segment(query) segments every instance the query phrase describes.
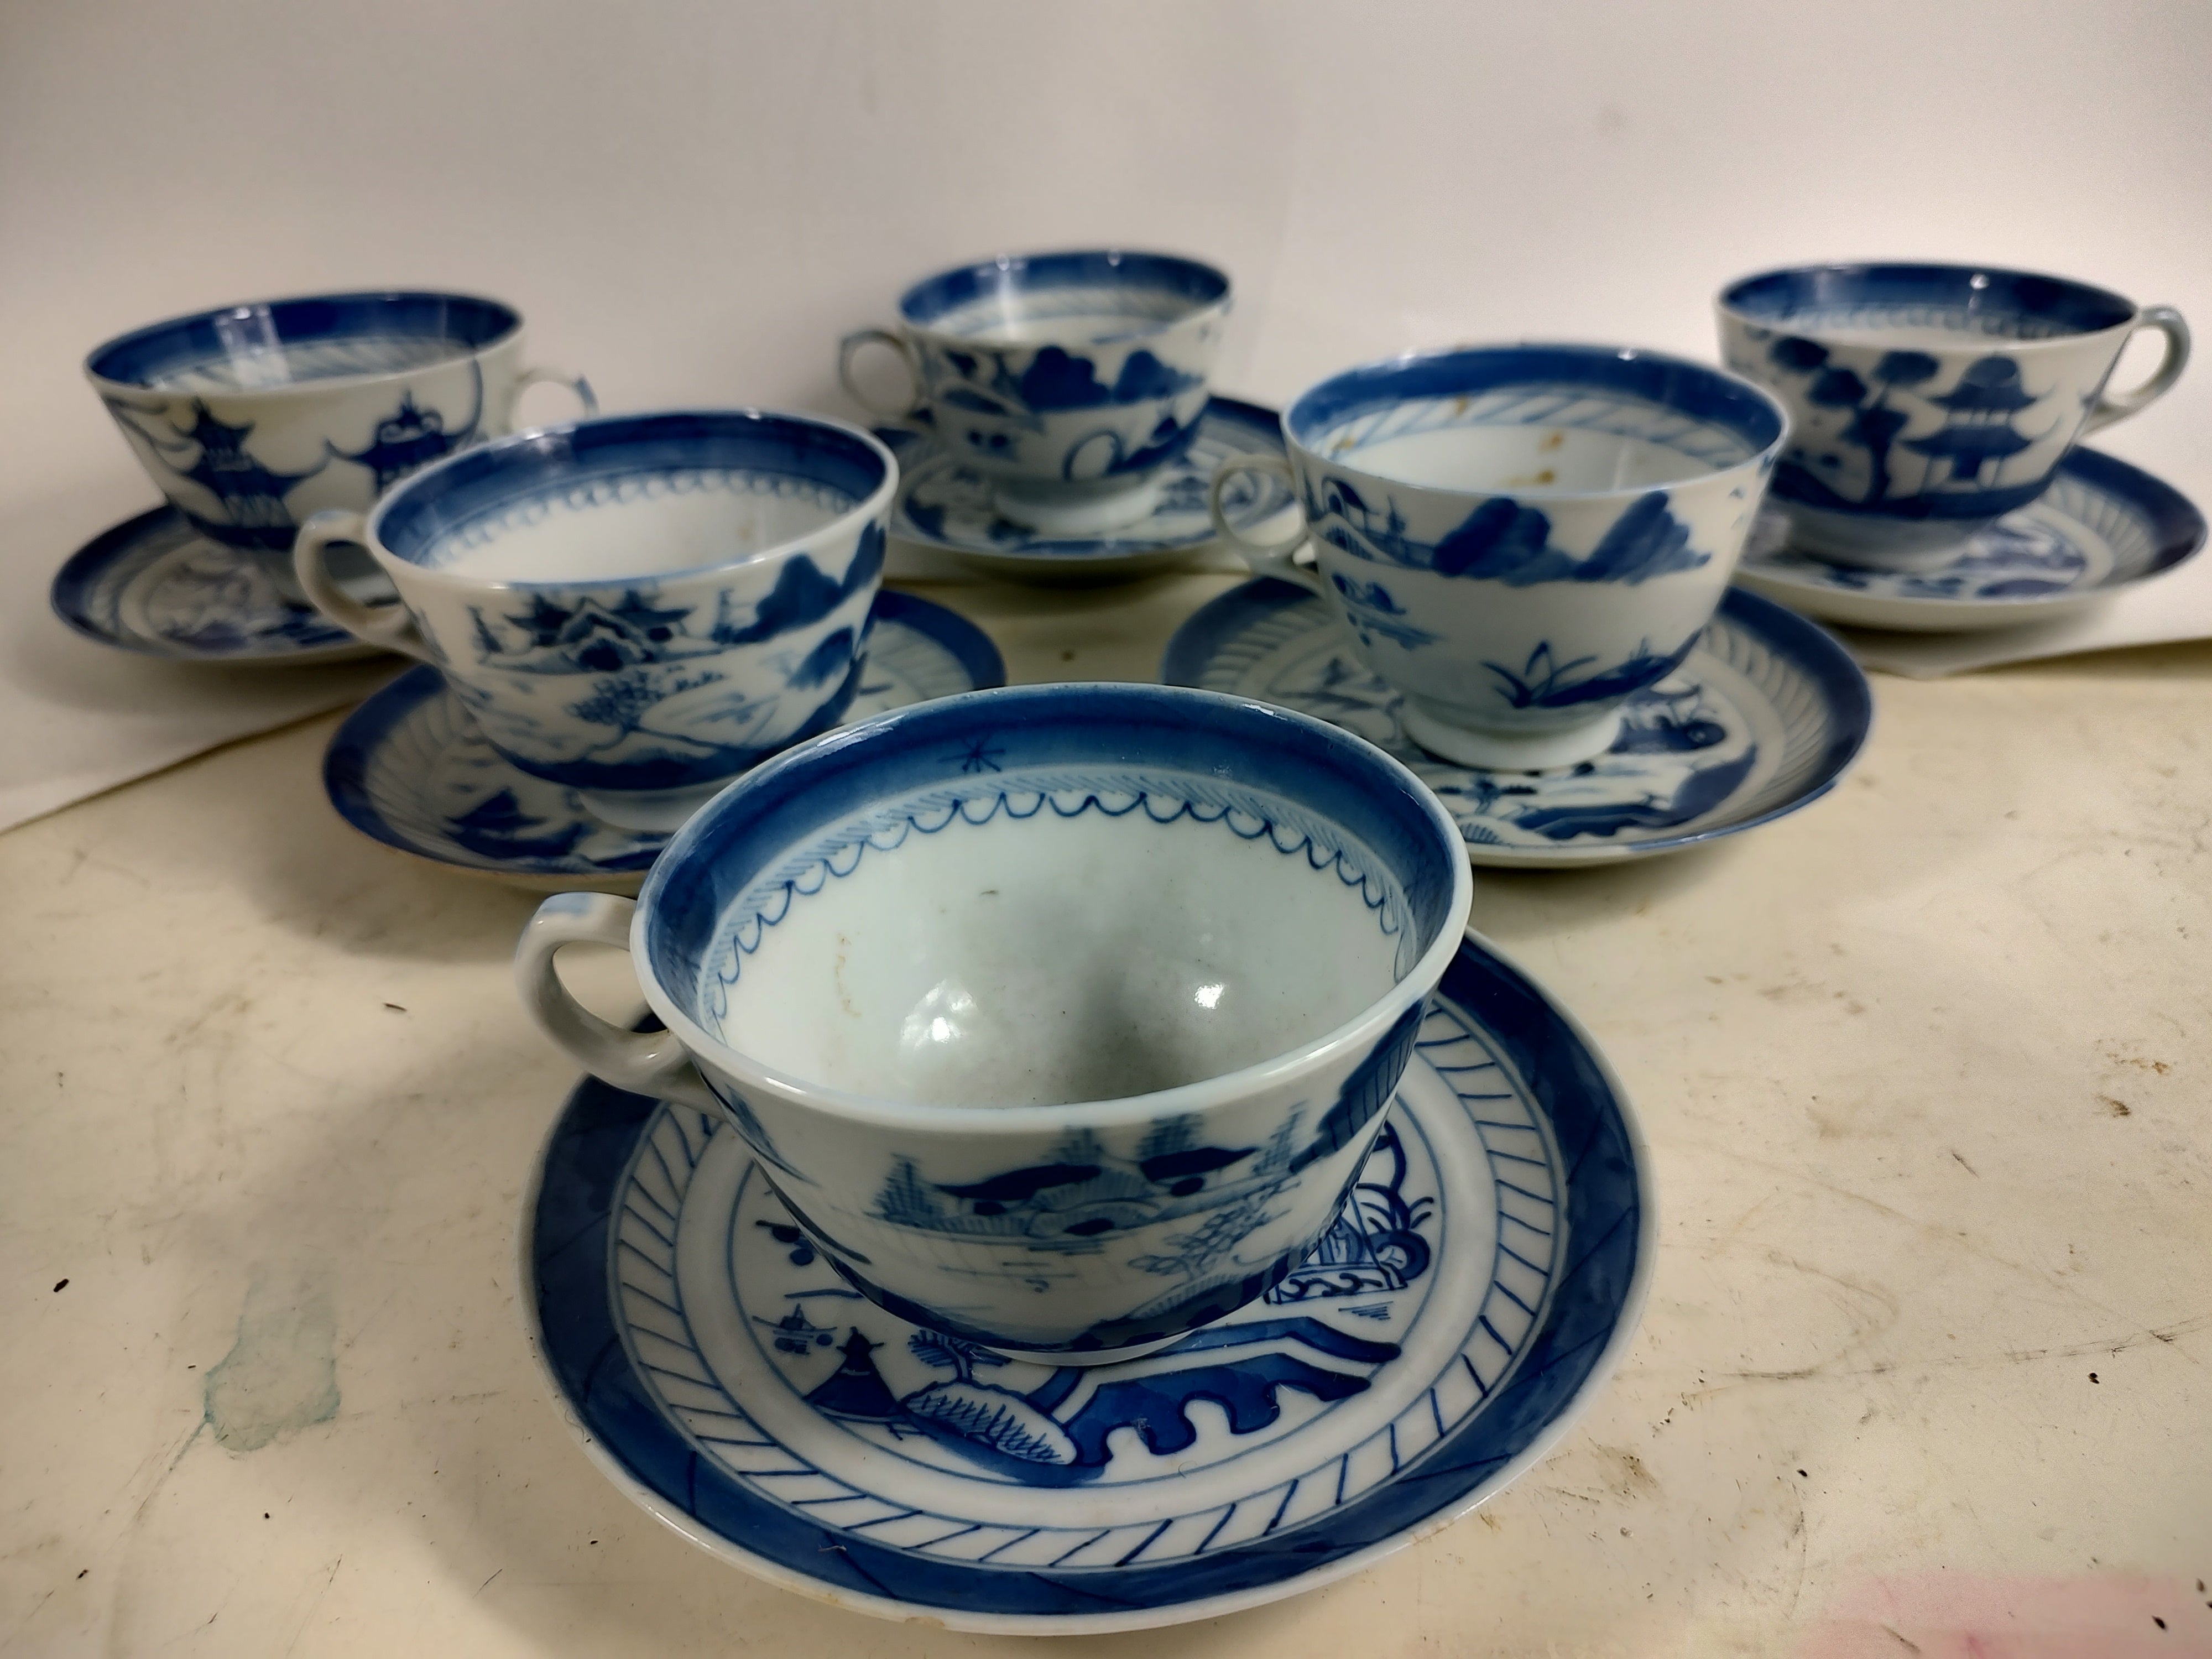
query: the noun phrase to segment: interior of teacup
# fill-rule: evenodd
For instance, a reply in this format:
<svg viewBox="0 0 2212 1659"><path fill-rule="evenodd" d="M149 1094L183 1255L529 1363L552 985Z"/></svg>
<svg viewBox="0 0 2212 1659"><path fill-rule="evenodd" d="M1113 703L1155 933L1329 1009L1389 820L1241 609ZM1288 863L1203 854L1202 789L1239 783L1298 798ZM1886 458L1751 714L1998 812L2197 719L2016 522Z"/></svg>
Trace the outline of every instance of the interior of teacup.
<svg viewBox="0 0 2212 1659"><path fill-rule="evenodd" d="M1243 701L1170 688L1073 684L990 691L925 704L836 733L772 763L716 799L663 856L646 889L646 958L660 995L708 1040L788 1080L870 1100L924 1106L1028 1106L1118 1099L1200 1082L1297 1051L1368 1012L1423 957L1447 922L1461 852L1455 832L1416 781L1377 751L1319 723Z"/></svg>
<svg viewBox="0 0 2212 1659"><path fill-rule="evenodd" d="M812 418L735 410L605 417L516 435L468 451L410 478L379 505L371 533L390 556L421 568L471 580L529 582L616 580L706 568L764 556L827 528L890 488L896 465L881 445L853 428Z"/></svg>
<svg viewBox="0 0 2212 1659"><path fill-rule="evenodd" d="M521 324L518 313L500 302L468 296L423 292L381 292L313 296L243 305L178 318L135 331L97 348L87 360L88 371L102 380L149 390L202 392L255 391L342 378L405 372L466 356L511 335Z"/></svg>
<svg viewBox="0 0 2212 1659"><path fill-rule="evenodd" d="M915 285L901 298L901 314L909 325L986 344L1058 343L1094 345L1139 337L1219 302L1230 290L1226 275L1204 263L1170 255L1101 250L1006 258L944 272Z"/></svg>
<svg viewBox="0 0 2212 1659"><path fill-rule="evenodd" d="M1461 349L1389 360L1342 373L1308 390L1293 405L1285 421L1292 441L1322 465L1336 463L1419 487L1537 496L1638 492L1752 463L1781 441L1786 417L1770 397L1737 377L1688 361L1640 350L1597 347L1528 345Z"/></svg>
<svg viewBox="0 0 2212 1659"><path fill-rule="evenodd" d="M1751 322L1797 332L1878 334L1885 343L1900 346L1983 345L1991 339L2028 342L2097 333L2132 322L2137 311L2132 302L2112 292L2064 278L1980 266L1922 264L1875 264L1814 266L1776 270L1744 278L1722 291L1720 307Z"/></svg>

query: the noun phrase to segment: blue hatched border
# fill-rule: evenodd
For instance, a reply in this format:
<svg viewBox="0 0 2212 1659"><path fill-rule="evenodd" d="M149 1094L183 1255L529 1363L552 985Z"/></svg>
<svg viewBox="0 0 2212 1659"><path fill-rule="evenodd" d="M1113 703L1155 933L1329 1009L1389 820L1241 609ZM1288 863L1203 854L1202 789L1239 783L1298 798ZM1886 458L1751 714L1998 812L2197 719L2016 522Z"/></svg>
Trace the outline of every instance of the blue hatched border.
<svg viewBox="0 0 2212 1659"><path fill-rule="evenodd" d="M76 550L58 572L50 588L50 603L57 617L74 631L102 645L167 659L233 663L265 660L301 664L372 653L374 650L302 605L287 605L290 621L283 635L259 637L249 649L216 651L128 630L122 622L121 603L131 583L194 540L243 562L252 556L198 537L173 507L164 503L112 526Z"/></svg>
<svg viewBox="0 0 2212 1659"><path fill-rule="evenodd" d="M1003 544L959 540L928 534L907 513L906 503L910 489L939 467L961 465L927 436L912 429L878 427L874 433L897 457L903 474L890 528L893 538L944 550L1003 561L1036 560L1079 565L1093 560L1102 564L1207 545L1218 536L1204 510L1188 514L1188 530L1167 537L1157 533L1162 513L1114 534L1102 537L1055 537L1036 532ZM1182 458L1165 469L1170 479L1183 472L1210 482L1217 448L1221 456L1285 453L1279 411L1247 401L1213 395L1200 416L1197 434ZM1250 530L1292 504L1291 490L1277 480L1261 477L1251 502L1233 518L1237 528Z"/></svg>
<svg viewBox="0 0 2212 1659"><path fill-rule="evenodd" d="M1089 1554L1103 1540L1109 1550L1076 1565L1128 1566L1173 1529L1187 1530L1221 1509L1219 1519L1188 1556L1202 1556L1234 1517L1273 1507L1262 1536L1280 1528L1304 1490L1335 1489L1328 1507L1343 1504L1356 1468L1362 1479L1355 1499L1373 1486L1370 1449L1382 1445L1393 1478L1480 1408L1516 1367L1550 1295L1565 1237L1557 1197L1564 1176L1540 1115L1526 1108L1518 1088L1481 1090L1475 1073L1498 1073L1481 1082L1510 1081L1478 1029L1450 1007L1430 1007L1415 1048L1458 1099L1489 1162L1498 1224L1486 1291L1456 1358L1385 1425L1287 1480L1271 1479L1246 1498L1158 1519L1103 1527L1013 1527L969 1521L963 1514L906 1507L856 1487L763 1437L700 1354L677 1282L674 1231L711 1126L693 1109L670 1106L646 1131L622 1191L623 1214L611 1267L611 1296L643 1297L645 1320L624 1308L631 1358L674 1418L743 1475L794 1478L815 1495L787 1498L796 1507L838 1504L840 1528L900 1527L918 1517L944 1524L942 1535L896 1540L901 1548L925 1550L983 1531L1007 1534L969 1559L982 1562L1047 1534L1087 1534L1063 1548L1053 1565ZM1255 1338L1250 1323L1223 1326L1185 1341L1185 1349ZM1280 1441L1270 1440L1206 1462L1208 1471L1256 1456L1280 1455ZM1420 1119L1408 1113L1397 1120L1401 1133L1410 1132L1437 1162ZM1524 1122L1482 1115L1499 1100L1522 1107ZM724 1254L728 1296L742 1306L732 1255ZM871 1442L873 1452L933 1470L938 1467ZM1454 1249L1448 1208L1435 1247L1439 1255ZM1300 1426L1300 1437L1349 1402L1340 1400ZM1174 1480L1158 1475L1111 1487L1118 1492ZM1508 1259L1537 1279L1535 1287L1504 1267ZM1313 1515L1302 1512L1290 1525L1308 1525ZM744 1431L720 1432L725 1420Z"/></svg>
<svg viewBox="0 0 2212 1659"><path fill-rule="evenodd" d="M1554 1437L1579 1395L1626 1342L1650 1271L1651 1226L1638 1139L1610 1076L1577 1026L1519 971L1470 939L1445 974L1441 993L1482 1030L1550 1121L1566 1193L1568 1253L1524 1356L1480 1411L1421 1458L1412 1477L1391 1480L1321 1518L1192 1560L1106 1572L974 1566L922 1557L872 1541L750 1492L702 1456L661 1412L629 1361L617 1331L608 1267L618 1190L659 1103L586 1079L555 1125L526 1214L524 1305L549 1373L586 1433L652 1505L665 1504L780 1581L831 1595L946 1610L957 1623L1069 1628L1164 1622L1209 1610L1194 1603L1260 1600L1351 1568L1465 1510Z"/></svg>
<svg viewBox="0 0 2212 1659"><path fill-rule="evenodd" d="M1872 728L1874 696L1866 676L1833 635L1773 601L1733 586L1724 595L1717 616L1768 653L1801 698L1824 722L1819 743L1790 757L1777 780L1796 779L1784 798L1735 818L1691 830L1608 844L1599 855L1608 859L1647 856L1702 844L1768 823L1808 805L1832 788L1860 753ZM1301 605L1324 611L1327 604L1302 586L1263 577L1231 589L1194 612L1173 635L1163 656L1159 678L1167 684L1206 688L1213 662L1254 629ZM1559 860L1559 848L1531 848L1531 862ZM1519 848L1485 848L1486 854L1510 854ZM1771 783L1759 793L1763 799L1777 793ZM1684 672L1695 672L1694 654Z"/></svg>
<svg viewBox="0 0 2212 1659"><path fill-rule="evenodd" d="M419 665L403 672L374 693L346 718L332 738L324 757L323 785L332 807L356 830L384 844L413 854L448 861L435 847L427 846L387 819L377 805L367 783L371 758L422 702L445 693L444 676L433 665ZM950 653L971 680L971 689L996 688L1006 684L1004 660L987 634L964 617L940 605L888 588L879 589L872 611L872 621L893 623L922 635ZM574 874L580 878L604 876L607 871L575 860L564 870L561 860L533 860L527 874Z"/></svg>

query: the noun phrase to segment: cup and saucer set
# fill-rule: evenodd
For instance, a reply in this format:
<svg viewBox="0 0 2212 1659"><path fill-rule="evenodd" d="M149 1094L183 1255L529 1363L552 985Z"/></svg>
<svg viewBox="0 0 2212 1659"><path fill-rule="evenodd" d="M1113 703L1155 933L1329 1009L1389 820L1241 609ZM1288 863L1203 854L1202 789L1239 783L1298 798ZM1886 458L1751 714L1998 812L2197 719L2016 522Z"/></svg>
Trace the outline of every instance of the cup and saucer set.
<svg viewBox="0 0 2212 1659"><path fill-rule="evenodd" d="M1655 1266L1652 1163L1621 1082L1566 1007L1468 927L1475 863L1536 868L1620 861L1687 848L1782 817L1833 787L1870 729L1868 683L1830 635L1744 585L1785 565L1936 582L2011 538L2069 545L2107 586L2193 554L2204 526L2179 495L2073 442L2170 385L2187 352L2179 318L2059 280L1923 267L1834 267L1749 279L1722 296L1724 369L1632 347L1520 344L1409 354L1324 378L1277 413L1210 393L1231 283L1194 259L1105 252L1007 258L928 277L839 355L857 397L862 351L894 354L908 382L878 429L744 408L598 416L582 381L524 368L513 309L451 295L360 295L237 308L140 331L93 354L94 380L173 505L94 542L56 583L64 616L109 642L216 660L375 647L420 659L343 724L325 760L331 800L356 828L417 857L548 888L514 964L523 1004L590 1074L553 1119L523 1211L520 1313L551 1392L586 1454L630 1498L694 1544L781 1586L863 1612L996 1633L1109 1632L1222 1615L1346 1576L1492 1498L1570 1430L1630 1343ZM969 623L879 584L890 538L922 540L1028 580L1142 574L1219 538L1255 570L1175 635L1158 684L1007 685L997 652ZM574 1002L554 964L573 943L627 950L649 1013L625 1030ZM586 419L510 433L514 392L534 377L575 386ZM2105 388L2128 335L2148 325L2170 341L2159 374L2130 395Z"/></svg>

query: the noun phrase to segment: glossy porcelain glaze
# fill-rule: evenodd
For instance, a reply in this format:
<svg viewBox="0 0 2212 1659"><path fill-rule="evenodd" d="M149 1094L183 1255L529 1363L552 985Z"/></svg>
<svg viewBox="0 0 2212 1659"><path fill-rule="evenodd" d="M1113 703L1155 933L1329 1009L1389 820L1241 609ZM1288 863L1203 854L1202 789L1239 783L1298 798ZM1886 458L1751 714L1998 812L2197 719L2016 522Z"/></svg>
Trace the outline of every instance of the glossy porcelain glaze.
<svg viewBox="0 0 2212 1659"><path fill-rule="evenodd" d="M1250 471L1294 474L1307 529L1275 545L1255 544L1223 515L1217 526L1261 572L1310 586L1335 608L1365 665L1403 695L1406 730L1427 750L1468 765L1530 769L1574 764L1607 750L1618 732L1620 706L1678 666L1720 599L1753 519L1784 429L1780 406L1747 381L1689 362L1624 348L1528 345L1462 349L1390 360L1343 373L1307 391L1284 416L1290 460L1232 460L1216 475L1217 500ZM1313 565L1293 556L1310 540Z"/></svg>
<svg viewBox="0 0 2212 1659"><path fill-rule="evenodd" d="M2078 437L2145 408L2177 380L2189 356L2190 334L2179 313L2066 279L1988 267L1892 264L1804 267L1748 276L1723 290L1717 306L1722 356L1730 368L1769 386L1789 407L1792 431L1772 491L1791 519L1791 538L1803 550L1866 568L1927 572L1954 560L1974 533L2038 498ZM2166 355L2152 377L2131 392L2108 394L2106 385L2128 339L2143 327L2166 336Z"/></svg>
<svg viewBox="0 0 2212 1659"><path fill-rule="evenodd" d="M212 541L261 556L281 586L290 586L289 556L299 526L314 511L366 508L403 477L444 456L513 429L514 404L526 386L549 379L571 386L591 414L597 402L581 378L525 366L523 323L515 309L495 301L434 292L379 292L321 295L247 304L177 318L114 338L88 355L85 373L149 476L194 529Z"/></svg>
<svg viewBox="0 0 2212 1659"><path fill-rule="evenodd" d="M1109 249L1002 258L943 272L916 283L901 298L898 331L866 330L847 337L839 365L848 391L878 414L915 420L952 456L989 477L999 516L1052 536L1085 537L1142 520L1158 507L1161 470L1188 448L1206 404L1206 385L1231 301L1229 278L1212 266L1172 256ZM889 345L903 355L914 386L907 404L886 407L871 399L853 373L854 354L870 343Z"/></svg>
<svg viewBox="0 0 2212 1659"><path fill-rule="evenodd" d="M1278 1282L1315 1243L1376 1131L1432 988L1463 927L1471 886L1452 823L1425 786L1378 750L1315 720L1242 700L1170 689L1082 684L980 692L878 717L781 757L718 797L664 853L637 903L575 894L547 901L518 952L519 983L540 1021L602 1078L729 1113L781 1195L850 1285L896 1314L989 1347L1091 1361L1152 1346L1232 1312ZM574 1005L550 971L554 950L575 940L627 942L664 1035L617 1033Z"/></svg>
<svg viewBox="0 0 2212 1659"><path fill-rule="evenodd" d="M1626 1096L1586 1032L1512 965L1472 936L1462 941L1422 1022L1385 1123L1320 1243L1258 1302L1154 1355L1104 1367L1015 1360L875 1307L848 1286L771 1183L776 1174L716 1115L585 1083L553 1128L524 1218L525 1319L586 1450L624 1491L696 1544L776 1583L872 1613L1006 1634L1122 1631L1218 1615L1327 1583L1403 1546L1499 1491L1553 1443L1592 1399L1633 1331L1656 1255L1649 1161Z"/></svg>
<svg viewBox="0 0 2212 1659"><path fill-rule="evenodd" d="M896 465L882 445L859 429L811 417L735 410L612 417L519 435L455 458L404 483L368 516L330 514L307 528L299 548L300 578L319 608L362 637L434 663L495 750L532 776L579 790L590 811L623 828L669 830L727 778L840 720L858 689L866 627L878 584ZM404 608L364 608L328 580L322 548L337 538L365 540Z"/></svg>

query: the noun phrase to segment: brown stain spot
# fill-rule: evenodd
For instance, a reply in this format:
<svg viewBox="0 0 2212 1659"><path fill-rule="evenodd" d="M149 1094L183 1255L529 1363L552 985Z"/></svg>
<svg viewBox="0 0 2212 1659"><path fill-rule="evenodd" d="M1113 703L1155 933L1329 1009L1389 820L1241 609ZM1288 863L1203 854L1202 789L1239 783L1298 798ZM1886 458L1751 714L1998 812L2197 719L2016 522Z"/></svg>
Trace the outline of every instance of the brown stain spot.
<svg viewBox="0 0 2212 1659"><path fill-rule="evenodd" d="M1503 1531L1502 1523L1486 1509L1478 1512L1479 1517L1484 1525L1493 1531Z"/></svg>
<svg viewBox="0 0 2212 1659"><path fill-rule="evenodd" d="M1564 445L1564 431L1553 430L1539 444L1540 450L1547 452L1559 450Z"/></svg>
<svg viewBox="0 0 2212 1659"><path fill-rule="evenodd" d="M842 1007L848 1016L857 1020L862 1017L854 1003L845 983L844 975L848 963L848 955L851 944L850 939L841 932L837 933L838 946L833 968L833 980Z"/></svg>
<svg viewBox="0 0 2212 1659"><path fill-rule="evenodd" d="M1593 1442L1593 1449L1611 1468L1606 1484L1609 1492L1624 1499L1659 1497L1663 1488L1634 1450Z"/></svg>
<svg viewBox="0 0 2212 1659"><path fill-rule="evenodd" d="M2107 1095L2100 1095L2097 1097L2105 1106L2109 1115L2115 1117L2125 1117L2132 1115L2132 1109L2121 1100Z"/></svg>

